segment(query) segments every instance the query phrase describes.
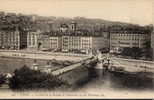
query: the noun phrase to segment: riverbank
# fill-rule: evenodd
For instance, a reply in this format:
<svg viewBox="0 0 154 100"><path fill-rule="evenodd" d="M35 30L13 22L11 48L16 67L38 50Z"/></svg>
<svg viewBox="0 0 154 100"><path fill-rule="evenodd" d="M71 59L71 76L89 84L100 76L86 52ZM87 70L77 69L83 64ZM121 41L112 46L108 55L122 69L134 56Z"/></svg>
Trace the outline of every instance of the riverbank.
<svg viewBox="0 0 154 100"><path fill-rule="evenodd" d="M50 60L42 59L38 59L24 58L20 58L16 57L18 58L10 57L0 57L0 73L13 73L15 69L18 69L24 66L25 65L29 67L31 67L34 63L35 61L39 66L43 66L48 65L46 64L50 61L51 63L55 63L53 67L54 69L57 68L61 68L66 66L67 64L71 63L75 63L74 61L58 60L54 59ZM56 65L57 63L57 67ZM63 66L64 64L65 66Z"/></svg>
<svg viewBox="0 0 154 100"><path fill-rule="evenodd" d="M19 50L0 50L0 56L3 57L7 57L22 58L26 58L37 59L52 60L50 59L63 60L76 61L80 61L88 57L89 57L89 55L81 54L70 53L54 52L49 52L35 51Z"/></svg>

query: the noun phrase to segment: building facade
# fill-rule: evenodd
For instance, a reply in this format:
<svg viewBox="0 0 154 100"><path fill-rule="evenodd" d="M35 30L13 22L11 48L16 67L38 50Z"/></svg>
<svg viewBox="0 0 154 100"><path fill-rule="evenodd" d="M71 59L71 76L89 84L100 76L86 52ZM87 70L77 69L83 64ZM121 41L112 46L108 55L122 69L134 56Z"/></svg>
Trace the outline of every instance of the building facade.
<svg viewBox="0 0 154 100"><path fill-rule="evenodd" d="M41 38L43 39L40 40L41 46L41 50L49 50L51 45L50 44L50 39L49 35L45 35L47 34L43 35Z"/></svg>
<svg viewBox="0 0 154 100"><path fill-rule="evenodd" d="M32 30L28 32L27 35L27 48L32 50L33 49L39 49L39 44L40 32L38 29L37 31L35 30L32 31Z"/></svg>
<svg viewBox="0 0 154 100"><path fill-rule="evenodd" d="M62 36L62 42L61 40L62 44L62 51L64 52L68 52L70 48L70 44L69 46L70 42L69 44L70 40L70 37L68 36Z"/></svg>
<svg viewBox="0 0 154 100"><path fill-rule="evenodd" d="M103 48L109 48L109 41L108 41L102 37L96 36L62 36L62 51L67 51L65 52L72 51L76 51L85 53L89 53L95 51L96 51Z"/></svg>
<svg viewBox="0 0 154 100"><path fill-rule="evenodd" d="M152 60L154 60L154 32L152 32L151 35L151 42L152 54Z"/></svg>
<svg viewBox="0 0 154 100"><path fill-rule="evenodd" d="M1 31L0 34L0 48L5 49L20 49L20 35L19 31Z"/></svg>
<svg viewBox="0 0 154 100"><path fill-rule="evenodd" d="M117 52L122 49L127 47L130 48L135 47L142 48L146 47L146 43L149 39L150 41L150 35L147 33L142 33L136 32L136 33L120 32L112 32L110 35L110 50Z"/></svg>
<svg viewBox="0 0 154 100"><path fill-rule="evenodd" d="M61 52L62 46L62 37L60 36L50 36L50 48L53 50L60 50Z"/></svg>
<svg viewBox="0 0 154 100"><path fill-rule="evenodd" d="M0 33L0 48L3 49L9 49L16 50L23 49L27 48L27 32L25 31L19 31L17 27L16 29L8 30L1 30Z"/></svg>

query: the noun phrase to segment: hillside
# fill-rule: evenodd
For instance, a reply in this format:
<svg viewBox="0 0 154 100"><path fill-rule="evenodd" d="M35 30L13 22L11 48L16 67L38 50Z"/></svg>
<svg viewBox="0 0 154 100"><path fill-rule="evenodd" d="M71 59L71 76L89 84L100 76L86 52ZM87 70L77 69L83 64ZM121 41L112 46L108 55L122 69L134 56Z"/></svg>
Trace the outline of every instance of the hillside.
<svg viewBox="0 0 154 100"><path fill-rule="evenodd" d="M40 29L40 30L45 32L48 31L58 31L61 24L66 23L66 24L70 24L72 21L77 23L77 29L80 30L84 30L92 32L97 31L107 31L114 30L119 31L123 30L130 31L142 31L151 32L152 28L152 26L150 25L145 26L141 26L129 23L117 22L100 19L93 19L81 17L68 18L62 17L55 17L53 16L47 17L35 15L28 15L18 14L10 13L0 12L0 29L3 30L11 30L16 28L14 27L19 27L22 29L28 28L29 29Z"/></svg>

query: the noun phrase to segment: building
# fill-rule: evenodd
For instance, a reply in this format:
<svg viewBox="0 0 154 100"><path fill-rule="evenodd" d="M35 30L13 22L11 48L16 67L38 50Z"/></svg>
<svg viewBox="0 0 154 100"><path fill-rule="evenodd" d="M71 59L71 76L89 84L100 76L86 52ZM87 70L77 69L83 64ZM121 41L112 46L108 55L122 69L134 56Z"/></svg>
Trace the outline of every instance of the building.
<svg viewBox="0 0 154 100"><path fill-rule="evenodd" d="M69 51L74 52L79 52L88 54L88 53L92 52L96 52L96 51L101 49L104 48L109 48L109 40L108 42L106 38L105 40L102 36L91 36L93 35L87 36L78 35L80 36L74 36L70 35L72 36L62 36L62 51L67 52Z"/></svg>
<svg viewBox="0 0 154 100"><path fill-rule="evenodd" d="M37 42L39 46L39 49L42 50L61 50L62 46L62 41L61 43L62 39L62 38L59 33L57 36L57 33L53 32L44 32L46 33L41 33L37 36L39 37L35 39L38 39Z"/></svg>
<svg viewBox="0 0 154 100"><path fill-rule="evenodd" d="M20 43L20 49L26 49L27 47L27 36L28 30L22 30L18 31L20 32L20 41L19 39Z"/></svg>
<svg viewBox="0 0 154 100"><path fill-rule="evenodd" d="M76 36L68 35L66 36L62 36L62 51L65 51L63 52L68 51L80 50L81 48L81 36Z"/></svg>
<svg viewBox="0 0 154 100"><path fill-rule="evenodd" d="M20 35L19 31L1 31L0 34L0 47L3 49L20 49Z"/></svg>
<svg viewBox="0 0 154 100"><path fill-rule="evenodd" d="M51 45L50 44L50 35L48 33L45 33L41 34L41 39L39 41L41 44L40 49L43 50L49 50Z"/></svg>
<svg viewBox="0 0 154 100"><path fill-rule="evenodd" d="M39 46L42 44L39 43L40 33L42 33L38 30L30 30L29 32L28 30L27 37L27 48L32 50L33 49L39 49Z"/></svg>
<svg viewBox="0 0 154 100"><path fill-rule="evenodd" d="M81 36L69 36L69 50L72 51L77 50L81 50Z"/></svg>
<svg viewBox="0 0 154 100"><path fill-rule="evenodd" d="M129 48L135 47L142 48L146 47L146 43L149 39L150 41L150 34L141 32L129 32L122 31L118 32L111 32L110 37L110 50L114 52L118 52L124 48L128 47Z"/></svg>
<svg viewBox="0 0 154 100"><path fill-rule="evenodd" d="M109 32L89 32L85 30L79 30L77 27L77 23L73 22L72 23L68 25L66 24L62 24L60 29L61 31L59 32L62 32L60 36L61 36L61 40L59 42L61 41L61 46L62 52L66 52L83 53L87 53L87 54L91 52L99 50L103 48L109 48L109 38L107 37L108 33Z"/></svg>
<svg viewBox="0 0 154 100"><path fill-rule="evenodd" d="M62 42L62 37L60 36L52 36L54 35L50 36L50 48L53 50L60 50L60 52L62 48L62 44L61 40Z"/></svg>
<svg viewBox="0 0 154 100"><path fill-rule="evenodd" d="M60 27L60 32L63 33L63 34L68 32L69 28L70 27L66 24L61 24Z"/></svg>
<svg viewBox="0 0 154 100"><path fill-rule="evenodd" d="M69 43L70 45L69 41L70 43L70 37L68 36L62 36L62 51L64 52L68 52L70 47Z"/></svg>
<svg viewBox="0 0 154 100"><path fill-rule="evenodd" d="M151 39L151 47L152 55L152 59L154 62L154 19L153 22L151 26L152 26ZM154 5L154 1L152 4ZM153 13L154 13L154 12L153 11ZM153 15L153 17L154 17L154 16Z"/></svg>
<svg viewBox="0 0 154 100"><path fill-rule="evenodd" d="M69 32L73 32L77 31L77 23L73 22L72 21L69 25L65 24L65 23L60 25L60 31L62 34L63 36L64 34L67 35L71 33Z"/></svg>
<svg viewBox="0 0 154 100"><path fill-rule="evenodd" d="M43 33L36 31L29 31L27 37L28 35L27 42L28 48L39 48L39 50L48 51L58 51L67 52L80 53L84 53L88 54L92 52L96 52L96 51L101 49L104 48L109 48L109 41L108 36L107 38L105 31L104 33L96 32L90 32L83 30L77 30L77 24L73 22L70 25L64 24L61 25L59 31L52 31ZM101 35L104 34L106 35Z"/></svg>
<svg viewBox="0 0 154 100"><path fill-rule="evenodd" d="M22 45L20 41L21 39L21 33L17 30L4 30L6 31L2 30L0 32L0 48L3 49L12 49L16 50L20 49Z"/></svg>
<svg viewBox="0 0 154 100"><path fill-rule="evenodd" d="M152 58L154 61L154 32L152 32L151 35L151 42L152 54Z"/></svg>
<svg viewBox="0 0 154 100"><path fill-rule="evenodd" d="M82 35L81 40L81 51L87 53L88 53L92 52L93 54L97 52L97 51L102 49L105 48L109 48L109 41L103 37L101 36L87 36L83 37Z"/></svg>

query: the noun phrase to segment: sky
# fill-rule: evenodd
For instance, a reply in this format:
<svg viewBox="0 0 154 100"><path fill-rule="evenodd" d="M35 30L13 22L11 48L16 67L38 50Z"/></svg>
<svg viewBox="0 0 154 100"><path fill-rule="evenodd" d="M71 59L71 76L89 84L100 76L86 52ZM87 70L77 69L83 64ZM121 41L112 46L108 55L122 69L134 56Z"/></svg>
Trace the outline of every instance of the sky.
<svg viewBox="0 0 154 100"><path fill-rule="evenodd" d="M66 17L71 17L69 18L80 16L80 17L95 18L99 18L112 21L118 21L131 23L135 24L146 25L151 24L153 20L152 11L152 0L0 0L0 11L13 12L17 13L30 14L35 14L43 16L47 16Z"/></svg>

